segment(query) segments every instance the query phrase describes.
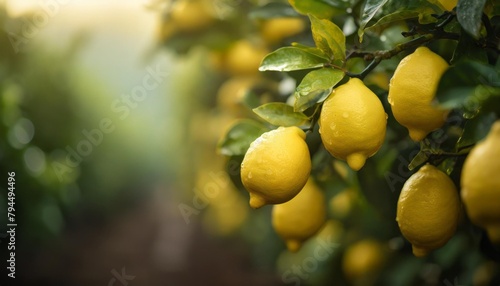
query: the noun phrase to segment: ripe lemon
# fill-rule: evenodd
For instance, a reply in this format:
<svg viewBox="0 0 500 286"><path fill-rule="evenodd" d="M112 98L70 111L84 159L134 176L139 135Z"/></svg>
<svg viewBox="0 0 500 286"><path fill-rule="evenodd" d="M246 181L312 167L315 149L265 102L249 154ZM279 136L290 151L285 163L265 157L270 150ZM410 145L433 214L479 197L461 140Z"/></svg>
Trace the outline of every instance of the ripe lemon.
<svg viewBox="0 0 500 286"><path fill-rule="evenodd" d="M356 171L362 168L367 158L373 156L379 149L383 143L386 131L387 116L379 99L371 90L367 88L361 80L357 78L351 78L348 82L333 90L328 99L324 102L319 121L321 138L324 146L334 157L342 160L346 160L349 166Z"/></svg>
<svg viewBox="0 0 500 286"><path fill-rule="evenodd" d="M310 178L303 189L292 199L282 204L273 205L272 216L272 225L275 230L286 243L287 247L290 251L295 252L299 250L303 242L318 232L325 222L326 214L325 199L323 193Z"/></svg>
<svg viewBox="0 0 500 286"><path fill-rule="evenodd" d="M264 133L252 143L244 157L241 167L241 178L244 186L250 194L250 206L253 208L259 208L266 204L276 204L288 201L297 195L307 182L311 168L311 163L310 154L305 139L306 135L300 128L293 126L291 127L283 127Z"/></svg>
<svg viewBox="0 0 500 286"><path fill-rule="evenodd" d="M354 206L357 196L356 192L352 189L345 189L331 198L329 202L330 210L333 216L337 218L344 218L350 213Z"/></svg>
<svg viewBox="0 0 500 286"><path fill-rule="evenodd" d="M445 9L449 11L453 10L453 9L457 4L458 0L438 0L438 1Z"/></svg>
<svg viewBox="0 0 500 286"><path fill-rule="evenodd" d="M258 70L262 60L269 52L266 48L256 44L252 43L247 40L239 40L232 45L227 52L226 57L226 67L229 72L234 75L255 75L260 73Z"/></svg>
<svg viewBox="0 0 500 286"><path fill-rule="evenodd" d="M342 261L342 267L343 271L350 280L356 280L372 274L376 274L383 265L384 261L384 252L380 243L372 239L364 239L349 246L344 255Z"/></svg>
<svg viewBox="0 0 500 286"><path fill-rule="evenodd" d="M211 24L215 19L209 1L201 0L179 0L174 2L170 12L170 16L173 24L181 31L188 32L192 32L200 30L205 28Z"/></svg>
<svg viewBox="0 0 500 286"><path fill-rule="evenodd" d="M500 142L500 121L496 121L493 125L487 137L473 148L466 159L462 170L461 185L461 196L467 213L472 222L486 230L491 241L496 244L500 245L500 210L499 206L500 198L500 177L498 176L500 169L500 150L499 146Z"/></svg>
<svg viewBox="0 0 500 286"><path fill-rule="evenodd" d="M460 203L457 190L451 179L444 173L434 166L427 164L421 168L406 181L402 189L398 202L396 219L403 235L412 245L414 255L418 257L425 256L433 250L442 247L454 234L458 223L460 210Z"/></svg>
<svg viewBox="0 0 500 286"><path fill-rule="evenodd" d="M433 52L426 47L418 47L415 52L405 57L398 65L390 82L388 100L390 104L395 118L398 122L409 130L409 134L412 140L416 141L420 141L426 137L428 133L439 128L444 124L449 111L433 105L433 101L435 97L439 81L442 75L448 67L447 62L438 55Z"/></svg>
<svg viewBox="0 0 500 286"><path fill-rule="evenodd" d="M273 18L266 21L262 23L261 30L261 34L263 38L267 43L271 44L275 44L280 42L284 39L291 36L295 35L303 31L306 26L303 20L299 18L284 17L282 18Z"/></svg>

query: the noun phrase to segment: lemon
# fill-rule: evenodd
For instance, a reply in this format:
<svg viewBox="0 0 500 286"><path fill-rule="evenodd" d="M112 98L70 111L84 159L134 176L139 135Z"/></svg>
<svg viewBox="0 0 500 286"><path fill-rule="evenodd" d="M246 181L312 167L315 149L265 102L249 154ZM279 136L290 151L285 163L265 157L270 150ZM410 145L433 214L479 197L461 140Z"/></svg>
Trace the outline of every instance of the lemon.
<svg viewBox="0 0 500 286"><path fill-rule="evenodd" d="M330 199L329 204L331 212L334 217L340 218L344 218L350 213L354 206L355 201L357 196L354 190L350 189L345 189Z"/></svg>
<svg viewBox="0 0 500 286"><path fill-rule="evenodd" d="M426 137L429 132L440 128L444 124L449 111L438 107L433 104L440 79L442 75L448 67L447 62L438 55L433 52L426 47L418 47L415 52L405 57L398 65L390 82L388 100L390 104L395 118L398 122L409 130L409 134L412 140L416 141L420 141Z"/></svg>
<svg viewBox="0 0 500 286"><path fill-rule="evenodd" d="M209 1L201 0L179 0L175 1L170 11L170 18L174 26L181 31L188 32L192 32L204 29L212 23L215 19Z"/></svg>
<svg viewBox="0 0 500 286"><path fill-rule="evenodd" d="M269 51L265 47L252 43L247 40L239 40L232 45L227 52L226 57L226 67L229 72L234 75L254 75L259 74L259 67L263 58L267 55Z"/></svg>
<svg viewBox="0 0 500 286"><path fill-rule="evenodd" d="M300 128L293 126L291 127L283 127L264 133L251 144L243 159L241 166L241 178L244 186L250 194L250 206L253 208L259 208L266 204L276 204L288 201L297 195L307 182L311 168L311 163L310 154L305 139L306 135Z"/></svg>
<svg viewBox="0 0 500 286"><path fill-rule="evenodd" d="M318 232L325 222L326 214L325 199L323 193L310 178L303 189L292 199L282 204L274 205L272 211L272 225L275 230L286 243L288 249L293 252L299 250L303 242Z"/></svg>
<svg viewBox="0 0 500 286"><path fill-rule="evenodd" d="M500 169L500 150L499 146L500 142L500 121L496 121L493 125L487 137L473 148L466 159L462 170L461 185L461 195L467 214L472 222L486 230L491 241L500 246L500 210L499 206L500 196L500 177L498 176Z"/></svg>
<svg viewBox="0 0 500 286"><path fill-rule="evenodd" d="M284 39L291 36L295 35L303 31L306 26L303 20L299 18L285 17L281 17L279 18L273 18L266 21L262 23L261 30L261 34L263 38L267 43L271 44L275 44L280 42Z"/></svg>
<svg viewBox="0 0 500 286"><path fill-rule="evenodd" d="M398 202L396 219L403 235L412 245L414 255L418 257L425 256L433 250L442 247L453 235L456 229L458 223L460 210L460 203L457 190L451 179L444 173L434 166L427 164L421 168L406 181L402 189Z"/></svg>
<svg viewBox="0 0 500 286"><path fill-rule="evenodd" d="M453 9L457 4L458 0L438 0L438 1L445 9L449 11L453 10Z"/></svg>
<svg viewBox="0 0 500 286"><path fill-rule="evenodd" d="M377 241L369 238L357 242L349 246L345 252L342 259L342 269L346 276L351 280L357 280L364 277L375 274L378 272L383 265L384 261L384 253L382 245Z"/></svg>
<svg viewBox="0 0 500 286"><path fill-rule="evenodd" d="M348 82L333 90L328 99L324 102L319 121L321 138L324 146L334 157L342 160L346 160L349 166L356 171L362 168L367 158L373 156L379 149L383 143L386 131L387 116L379 99L371 90L366 87L360 79L356 78L351 78Z"/></svg>

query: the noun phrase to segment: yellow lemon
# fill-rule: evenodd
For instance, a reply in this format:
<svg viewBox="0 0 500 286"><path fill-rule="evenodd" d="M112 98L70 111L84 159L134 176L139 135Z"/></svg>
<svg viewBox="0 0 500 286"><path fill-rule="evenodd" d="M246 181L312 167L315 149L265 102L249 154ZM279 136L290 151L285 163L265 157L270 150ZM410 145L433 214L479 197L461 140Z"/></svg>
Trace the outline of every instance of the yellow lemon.
<svg viewBox="0 0 500 286"><path fill-rule="evenodd" d="M461 195L467 214L472 222L486 230L491 241L500 246L500 210L499 206L500 198L500 177L498 176L500 171L500 144L500 121L496 121L493 125L487 137L473 148L466 159L462 170L461 183Z"/></svg>
<svg viewBox="0 0 500 286"><path fill-rule="evenodd" d="M343 218L347 216L351 211L354 205L357 196L354 190L350 189L345 189L330 199L329 204L331 212L333 216L339 218Z"/></svg>
<svg viewBox="0 0 500 286"><path fill-rule="evenodd" d="M264 133L251 144L241 164L241 179L244 186L250 194L250 206L253 208L259 208L266 204L276 204L288 201L297 195L307 182L311 168L311 163L310 154L305 139L306 135L299 127L283 127Z"/></svg>
<svg viewBox="0 0 500 286"><path fill-rule="evenodd" d="M280 42L284 39L291 36L295 35L303 31L306 26L303 20L299 18L285 17L280 18L274 18L267 20L262 23L261 29L261 33L263 38L267 43L271 44L275 44Z"/></svg>
<svg viewBox="0 0 500 286"><path fill-rule="evenodd" d="M324 146L334 157L342 160L346 160L349 166L356 171L362 168L367 158L373 156L380 148L384 140L386 130L387 116L379 99L371 90L366 87L360 79L356 78L351 78L348 82L333 90L328 99L324 102L319 121L321 138Z"/></svg>
<svg viewBox="0 0 500 286"><path fill-rule="evenodd" d="M457 190L452 180L444 173L434 166L427 164L421 168L406 181L402 189L398 202L396 219L403 235L412 245L414 255L418 257L425 256L433 250L442 247L454 234L458 223L460 210L460 203Z"/></svg>
<svg viewBox="0 0 500 286"><path fill-rule="evenodd" d="M272 225L275 230L286 243L288 249L293 252L299 250L303 242L318 232L325 222L326 214L325 199L323 193L310 178L307 183L301 191L292 199L282 204L274 205L272 211Z"/></svg>
<svg viewBox="0 0 500 286"><path fill-rule="evenodd" d="M438 1L445 9L449 11L453 10L453 9L457 4L458 0L438 0Z"/></svg>
<svg viewBox="0 0 500 286"><path fill-rule="evenodd" d="M350 280L356 280L372 274L376 274L383 265L384 261L384 253L383 248L380 243L372 239L364 239L349 246L345 252L342 259L342 267L343 271Z"/></svg>
<svg viewBox="0 0 500 286"><path fill-rule="evenodd" d="M259 74L259 67L263 58L268 54L268 50L265 48L256 44L254 44L247 40L239 40L232 45L227 52L226 57L226 67L228 71L232 74L237 75L254 75Z"/></svg>
<svg viewBox="0 0 500 286"><path fill-rule="evenodd" d="M170 18L175 27L181 31L188 32L192 32L204 29L212 23L215 19L209 1L201 0L179 0L174 2L170 12Z"/></svg>
<svg viewBox="0 0 500 286"><path fill-rule="evenodd" d="M388 100L391 106L395 119L402 125L408 129L411 139L415 141L421 141L432 131L440 128L444 124L449 111L438 107L433 104L440 79L442 75L448 67L447 62L438 55L433 52L426 47L418 47L415 52L405 57L398 65L390 82Z"/></svg>

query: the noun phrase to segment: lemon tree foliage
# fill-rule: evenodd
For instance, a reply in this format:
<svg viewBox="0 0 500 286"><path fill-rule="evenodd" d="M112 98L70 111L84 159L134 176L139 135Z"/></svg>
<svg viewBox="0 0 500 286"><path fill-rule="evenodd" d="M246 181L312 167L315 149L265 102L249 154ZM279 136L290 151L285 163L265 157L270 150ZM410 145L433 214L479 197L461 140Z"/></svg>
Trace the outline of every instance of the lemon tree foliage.
<svg viewBox="0 0 500 286"><path fill-rule="evenodd" d="M287 248L306 258L317 239L334 236L337 249L324 259L317 259L318 270L307 274L311 285L420 285L430 283L421 274L426 261L439 265L440 282L458 277L466 285L500 283L500 273L477 274L482 264L500 257L497 208L487 204L500 201L500 187L494 174L499 172L496 143L500 112L500 3L492 0L351 0L227 1L221 0L211 13L213 19L188 32L185 25L166 25L162 45L187 56L197 47L204 46L207 74L212 75L213 87L207 89L203 102L214 118L229 116L237 122L221 132L217 147L236 192L254 208L274 208L270 214L250 209L244 229L265 223L276 231L264 235L268 241L283 240L274 244L273 251L258 244L256 248L266 252L270 265L275 264L285 283L308 278L291 276L285 261L279 253ZM245 96L235 87L234 95L225 96L224 105L209 99L229 81L246 83ZM312 180L323 198L304 199ZM246 42L245 52L236 52L230 47ZM165 24L171 22L167 8ZM460 214L460 204L465 205L465 212ZM240 76L253 78L236 81ZM230 112L234 104L238 113Z"/></svg>

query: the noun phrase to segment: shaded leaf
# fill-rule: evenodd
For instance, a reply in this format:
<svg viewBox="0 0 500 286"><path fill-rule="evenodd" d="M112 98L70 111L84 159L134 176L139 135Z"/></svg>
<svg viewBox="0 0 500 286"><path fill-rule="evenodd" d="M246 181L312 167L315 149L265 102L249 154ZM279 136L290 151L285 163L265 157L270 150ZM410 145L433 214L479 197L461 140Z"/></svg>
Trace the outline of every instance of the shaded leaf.
<svg viewBox="0 0 500 286"><path fill-rule="evenodd" d="M229 156L233 156L244 155L252 142L260 136L260 135L268 130L264 125L256 121L248 119L244 119L235 123L218 143L218 149L219 153Z"/></svg>
<svg viewBox="0 0 500 286"><path fill-rule="evenodd" d="M285 3L272 2L265 5L254 8L249 14L249 17L253 19L267 19L281 17L297 17L299 14L289 5Z"/></svg>
<svg viewBox="0 0 500 286"><path fill-rule="evenodd" d="M476 61L483 63L487 63L488 59L486 51L482 48L478 46L475 40L467 33L462 32L457 46L454 52L453 57L451 61L453 63L461 61L469 60Z"/></svg>
<svg viewBox="0 0 500 286"><path fill-rule="evenodd" d="M370 22L377 13L388 1L389 0L367 0L363 8L363 10L361 16L360 26L358 32L358 34L360 42L362 42L365 28L368 23Z"/></svg>
<svg viewBox="0 0 500 286"><path fill-rule="evenodd" d="M419 151L419 152L412 160L408 166L408 169L411 171L424 163L429 159L429 155L424 151Z"/></svg>
<svg viewBox="0 0 500 286"><path fill-rule="evenodd" d="M276 126L286 126L284 127L293 126L300 126L308 122L308 117L301 112L295 112L292 106L279 102L275 102L271 103L267 103L252 110L263 119L272 124Z"/></svg>
<svg viewBox="0 0 500 286"><path fill-rule="evenodd" d="M259 69L261 71L290 71L308 69L318 68L323 66L327 61L323 58L317 56L311 53L307 52L302 49L294 47L283 47L267 55L263 60Z"/></svg>
<svg viewBox="0 0 500 286"><path fill-rule="evenodd" d="M335 15L337 9L331 5L324 3L327 1L317 0L289 0L290 5L298 12L304 15L313 15L318 18L323 19L328 19Z"/></svg>
<svg viewBox="0 0 500 286"><path fill-rule="evenodd" d="M464 130L456 145L457 151L465 147L470 146L485 138L489 131L492 125L496 119L494 113L481 113L481 114L472 119L467 121L464 127Z"/></svg>
<svg viewBox="0 0 500 286"><path fill-rule="evenodd" d="M479 34L481 26L481 19L486 0L459 0L456 8L457 18L458 21L464 29L467 32L475 38L479 38Z"/></svg>
<svg viewBox="0 0 500 286"><path fill-rule="evenodd" d="M310 15L312 35L317 47L321 50L327 55L333 58L334 62L340 64L345 61L345 53L346 47L345 40L345 36L340 28L332 22L328 20L320 19Z"/></svg>
<svg viewBox="0 0 500 286"><path fill-rule="evenodd" d="M296 90L295 95L296 100L294 105L295 111L303 111L317 103L324 101L330 94L337 83L341 81L344 76L344 72L342 71L330 68L325 68L312 71L306 75Z"/></svg>

